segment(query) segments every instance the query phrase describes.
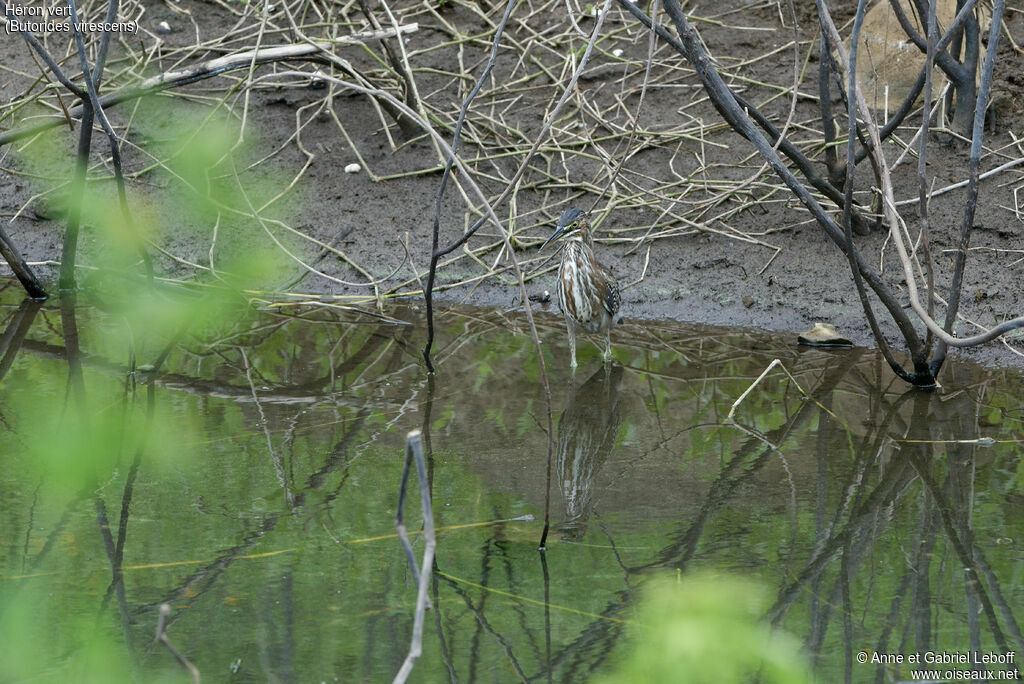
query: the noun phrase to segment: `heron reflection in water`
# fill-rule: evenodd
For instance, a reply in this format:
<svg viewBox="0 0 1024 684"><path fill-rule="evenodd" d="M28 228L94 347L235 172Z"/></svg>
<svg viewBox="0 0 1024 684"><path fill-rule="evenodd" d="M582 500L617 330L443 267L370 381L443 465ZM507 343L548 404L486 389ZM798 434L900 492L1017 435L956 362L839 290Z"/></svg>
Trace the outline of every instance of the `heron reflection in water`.
<svg viewBox="0 0 1024 684"><path fill-rule="evenodd" d="M612 451L622 420L619 393L624 371L622 365L614 364L599 369L581 386L572 385L567 404L559 419L557 461L558 484L564 500L566 519L556 527L564 539L574 541L582 539L592 507L593 481L601 466Z"/></svg>

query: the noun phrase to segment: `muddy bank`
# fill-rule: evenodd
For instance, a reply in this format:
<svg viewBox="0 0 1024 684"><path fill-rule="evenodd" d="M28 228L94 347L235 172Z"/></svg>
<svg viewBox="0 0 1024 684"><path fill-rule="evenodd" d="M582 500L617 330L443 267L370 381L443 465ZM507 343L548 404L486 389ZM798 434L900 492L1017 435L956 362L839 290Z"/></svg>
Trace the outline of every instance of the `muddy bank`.
<svg viewBox="0 0 1024 684"><path fill-rule="evenodd" d="M725 129L683 59L659 44L645 90L648 33L617 7L610 12L596 53L515 196L495 209L513 229L531 294L554 289L553 255L536 251L563 209L573 206L594 210L600 257L628 287L622 295L625 317L748 326L794 335L823 319L859 344L874 346L845 258L755 156L750 144ZM282 190L296 178L283 219L301 236L288 245L296 258L318 269L290 289L310 294L373 297L377 293L417 292L429 261L431 217L440 178L438 151L419 133L402 130L368 99L343 88L292 79L286 85L265 83L249 91L246 120L261 151L273 155L264 174ZM553 8L523 15L509 26L494 72L471 110L461 152L490 200L499 195L562 92L571 61L587 44ZM690 6L703 38L736 88L781 126L789 117L794 58L804 66L792 120L794 141L811 157L820 154L816 96L816 25L810 15L800 16L795 52L792 26L781 23L777 9L738 2ZM474 7L452 1L437 8L409 2L395 8L398 23L418 25L404 42L421 102L446 136L487 55L492 32L504 6ZM966 319L987 327L1024 311L1020 282L1024 267L1024 165L983 181L960 310ZM466 246L446 259L438 275L442 300L500 307L515 307L519 296L493 226L486 226ZM238 31L239 18L229 6L181 1L187 16L154 7L145 22L169 21L171 34L141 36L142 44L161 49L150 70L168 69L189 49L197 61L243 45L220 40ZM11 220L9 231L26 257L51 279L60 253L61 227L31 200L42 188L16 156L4 157L12 173L0 174L0 213ZM994 116L983 171L1024 155L1017 141L1024 135L1022 58L1006 39L1001 42L995 89L1010 103ZM209 225L190 225L170 213L155 256L160 272L178 277L202 277L201 267L212 252ZM932 250L943 297L962 217L963 189L932 199ZM451 243L478 216L480 201L458 176L441 204L441 243ZM939 189L967 178L967 146L933 139L928 176ZM864 254L903 299L902 272L883 233L857 238ZM130 142L124 152L128 171L140 171L152 162L124 105L110 114ZM401 94L401 80L361 48L338 48L356 70ZM175 105L202 111L210 92L226 91L236 82L226 75L176 91ZM988 363L1020 364L1023 360L1000 341L957 353ZM894 172L898 200L916 198L915 162L910 155ZM12 39L0 44L0 57L26 74L34 68L22 44ZM1019 2L1012 2L1005 23L1016 44L1024 44L1024 15ZM870 203L870 169L858 170L858 200ZM3 90L11 98L28 79L13 72ZM369 25L355 10L343 17L353 31ZM93 173L110 174L101 144ZM96 254L88 233L83 237L83 264ZM896 341L895 327L877 307L884 332ZM913 206L904 206L909 230L917 236ZM238 116L243 100L236 97L227 108ZM581 29L592 30L594 18L580 17ZM146 172L131 180L149 190ZM359 163L361 171L347 174L344 167ZM914 133L910 128L898 136L906 143ZM536 309L558 313L554 302ZM963 322L960 335L977 330Z"/></svg>

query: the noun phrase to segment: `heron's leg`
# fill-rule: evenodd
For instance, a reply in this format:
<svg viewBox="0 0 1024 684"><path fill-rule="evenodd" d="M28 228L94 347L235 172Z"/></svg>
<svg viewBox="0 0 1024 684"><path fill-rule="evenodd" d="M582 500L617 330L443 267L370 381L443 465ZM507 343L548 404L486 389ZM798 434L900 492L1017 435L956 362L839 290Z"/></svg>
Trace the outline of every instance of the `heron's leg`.
<svg viewBox="0 0 1024 684"><path fill-rule="evenodd" d="M573 322L567 319L567 325L571 356L571 362L570 366L573 370L577 368L576 349L575 328Z"/></svg>
<svg viewBox="0 0 1024 684"><path fill-rule="evenodd" d="M606 363L612 359L610 341L610 330L605 330L605 349L603 358Z"/></svg>

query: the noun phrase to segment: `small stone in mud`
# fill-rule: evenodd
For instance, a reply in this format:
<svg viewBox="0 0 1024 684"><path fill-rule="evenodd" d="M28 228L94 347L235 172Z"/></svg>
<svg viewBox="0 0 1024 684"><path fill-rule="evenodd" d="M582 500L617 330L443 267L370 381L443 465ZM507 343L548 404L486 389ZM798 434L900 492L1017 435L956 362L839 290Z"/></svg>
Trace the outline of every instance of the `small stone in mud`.
<svg viewBox="0 0 1024 684"><path fill-rule="evenodd" d="M65 201L63 197L54 198L43 197L36 201L32 208L33 213L36 218L42 220L51 220L61 218L65 212Z"/></svg>
<svg viewBox="0 0 1024 684"><path fill-rule="evenodd" d="M344 166L344 172L348 174L353 174L357 173L361 171L361 166L357 163L352 163Z"/></svg>
<svg viewBox="0 0 1024 684"><path fill-rule="evenodd" d="M744 295L742 298L742 302L745 308L752 308L754 304L754 299L748 295Z"/></svg>
<svg viewBox="0 0 1024 684"><path fill-rule="evenodd" d="M826 323L817 322L812 329L801 333L798 337L798 343L811 346L848 347L852 347L852 342L838 333L833 325Z"/></svg>
<svg viewBox="0 0 1024 684"><path fill-rule="evenodd" d="M550 292L546 290L542 293L529 295L528 299L533 302L544 303L548 303L550 300Z"/></svg>
<svg viewBox="0 0 1024 684"><path fill-rule="evenodd" d="M173 31L167 21L160 21L157 25L155 30L157 34L164 35L170 34Z"/></svg>

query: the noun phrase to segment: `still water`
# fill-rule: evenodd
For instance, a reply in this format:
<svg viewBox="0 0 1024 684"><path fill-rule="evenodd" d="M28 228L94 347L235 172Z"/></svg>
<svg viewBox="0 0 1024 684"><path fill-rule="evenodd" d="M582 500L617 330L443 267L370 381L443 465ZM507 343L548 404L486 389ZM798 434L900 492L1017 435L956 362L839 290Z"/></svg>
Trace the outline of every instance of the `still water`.
<svg viewBox="0 0 1024 684"><path fill-rule="evenodd" d="M796 637L820 681L901 681L907 665L858 663L858 654L1024 653L1020 624L1024 602L1024 377L1020 369L986 369L951 359L936 393L908 391L873 350L798 348L788 336L664 323L622 326L614 340L615 363L605 369L593 344L580 345L580 370L569 376L564 331L555 315L539 317L552 393L551 536L544 560L537 549L544 518L548 457L547 412L538 363L520 313L458 309L441 313L433 379L423 372L421 314L407 310L385 311L393 321L323 305L271 307L255 316L236 313L164 329L96 300L28 305L9 286L0 299L0 459L0 628L3 681L188 681L168 649L154 641L160 605L169 603L166 637L210 681L390 681L401 665L411 638L416 589L393 526L407 432L422 429L438 536L423 648L412 682L586 681L611 669L629 647L626 639L644 583L659 572L681 577L706 569L752 579L768 591L765 622ZM415 473L407 513L417 556L423 549ZM775 358L781 361L743 400L729 422L730 408Z"/></svg>

